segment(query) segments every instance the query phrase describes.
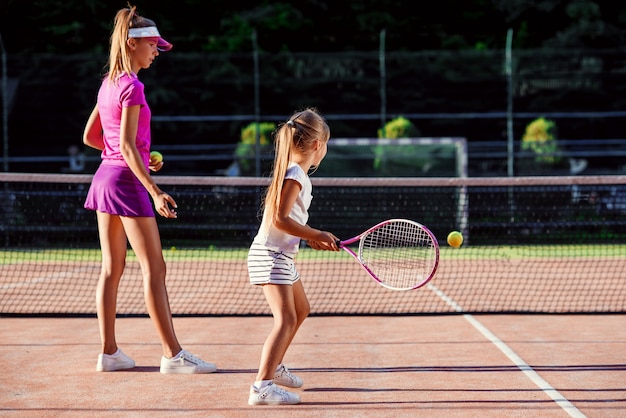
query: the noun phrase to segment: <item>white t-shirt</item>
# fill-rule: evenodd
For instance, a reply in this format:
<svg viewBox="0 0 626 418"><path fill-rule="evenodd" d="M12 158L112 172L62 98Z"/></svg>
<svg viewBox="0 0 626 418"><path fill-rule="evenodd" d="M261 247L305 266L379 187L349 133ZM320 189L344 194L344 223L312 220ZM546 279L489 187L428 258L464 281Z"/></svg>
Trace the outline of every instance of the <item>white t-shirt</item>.
<svg viewBox="0 0 626 418"><path fill-rule="evenodd" d="M286 173L285 178L297 181L300 185L301 189L296 200L293 205L289 217L302 225L306 225L309 217L308 210L312 200L312 185L309 177L298 164L291 162ZM254 243L261 244L272 250L277 251L294 254L298 252L300 242L301 238L286 233L270 224L264 212L262 223L258 233L254 239Z"/></svg>

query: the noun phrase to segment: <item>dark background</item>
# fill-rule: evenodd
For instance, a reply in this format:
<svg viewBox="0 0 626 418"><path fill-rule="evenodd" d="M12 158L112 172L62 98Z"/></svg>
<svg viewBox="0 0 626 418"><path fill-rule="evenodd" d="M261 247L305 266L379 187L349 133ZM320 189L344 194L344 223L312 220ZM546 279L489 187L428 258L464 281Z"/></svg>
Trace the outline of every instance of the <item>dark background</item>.
<svg viewBox="0 0 626 418"><path fill-rule="evenodd" d="M334 137L375 137L383 122L402 114L416 125L422 137L465 137L471 145L486 142L506 143L507 135L506 117L509 80L505 71L507 30L512 30L512 98L515 140L520 139L528 122L543 115L556 121L559 139L597 141L597 147L609 153L612 146L602 141L625 138L623 118L626 71L624 49L626 6L606 1L439 1L424 7L412 1L343 1L233 2L184 0L137 2L138 12L156 21L163 36L175 45L172 51L161 55L149 70L140 72L154 116L153 145L169 151L171 173L213 174L229 165L230 150L215 152L211 146L237 144L241 129L254 121L257 111L261 121L280 122L296 109L315 105L327 116ZM8 77L8 132L10 157L36 156L53 160L34 164L13 162L10 170L59 172L71 145L81 146L82 129L92 106L107 59L108 41L114 14L125 2L71 0L30 2L5 0L0 3L0 27ZM385 60L385 97L381 93L380 50L383 45ZM625 158L620 156L590 163L619 167ZM259 74L255 75L255 50ZM259 95L255 97L257 75ZM98 157L85 149L89 157Z"/></svg>
<svg viewBox="0 0 626 418"><path fill-rule="evenodd" d="M513 47L517 49L552 48L593 48L622 47L625 35L626 5L611 1L569 0L444 0L427 4L407 0L281 1L232 1L204 0L150 1L134 1L139 13L156 21L164 36L174 43L178 52L244 52L252 50L250 35L255 28L258 32L258 44L262 51L323 52L374 51L378 49L380 30L387 29L387 48L392 51L504 49L507 28L514 29ZM3 0L0 4L0 25L6 48L9 53L41 52L62 53L106 52L108 38L115 12L126 5L126 1L94 0L47 0L28 2L20 0Z"/></svg>

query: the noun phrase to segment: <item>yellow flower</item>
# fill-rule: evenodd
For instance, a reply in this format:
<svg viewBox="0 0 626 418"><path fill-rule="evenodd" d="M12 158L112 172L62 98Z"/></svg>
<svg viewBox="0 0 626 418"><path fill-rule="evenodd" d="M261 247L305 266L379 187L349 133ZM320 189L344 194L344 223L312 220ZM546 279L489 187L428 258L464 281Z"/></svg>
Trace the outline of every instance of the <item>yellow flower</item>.
<svg viewBox="0 0 626 418"><path fill-rule="evenodd" d="M525 133L522 139L522 150L531 150L535 155L535 162L542 163L552 164L560 161L559 150L555 133L556 127L554 122L541 117L533 121L527 125Z"/></svg>

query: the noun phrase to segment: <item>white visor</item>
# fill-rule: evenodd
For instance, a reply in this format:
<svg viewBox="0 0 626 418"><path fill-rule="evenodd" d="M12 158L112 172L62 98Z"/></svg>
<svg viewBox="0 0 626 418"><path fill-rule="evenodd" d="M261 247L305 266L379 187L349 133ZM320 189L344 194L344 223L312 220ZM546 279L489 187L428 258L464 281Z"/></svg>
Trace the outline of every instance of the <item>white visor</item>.
<svg viewBox="0 0 626 418"><path fill-rule="evenodd" d="M139 38L154 37L158 38L157 47L159 51L169 51L173 45L161 37L157 27L153 26L148 27L136 28L130 28L128 36L130 38Z"/></svg>

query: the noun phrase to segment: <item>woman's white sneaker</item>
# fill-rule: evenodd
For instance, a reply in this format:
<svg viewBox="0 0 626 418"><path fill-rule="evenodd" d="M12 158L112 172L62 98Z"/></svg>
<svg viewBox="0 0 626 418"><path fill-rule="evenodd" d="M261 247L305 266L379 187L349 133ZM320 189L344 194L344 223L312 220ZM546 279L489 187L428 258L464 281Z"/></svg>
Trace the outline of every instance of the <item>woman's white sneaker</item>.
<svg viewBox="0 0 626 418"><path fill-rule="evenodd" d="M135 367L135 363L132 359L127 356L118 348L115 354L110 355L101 353L98 357L97 363L96 370L100 372L105 371L114 371L128 369Z"/></svg>
<svg viewBox="0 0 626 418"><path fill-rule="evenodd" d="M178 355L172 358L167 358L163 356L161 360L160 372L166 374L203 374L216 372L217 368L215 364L206 362L183 349Z"/></svg>

